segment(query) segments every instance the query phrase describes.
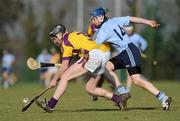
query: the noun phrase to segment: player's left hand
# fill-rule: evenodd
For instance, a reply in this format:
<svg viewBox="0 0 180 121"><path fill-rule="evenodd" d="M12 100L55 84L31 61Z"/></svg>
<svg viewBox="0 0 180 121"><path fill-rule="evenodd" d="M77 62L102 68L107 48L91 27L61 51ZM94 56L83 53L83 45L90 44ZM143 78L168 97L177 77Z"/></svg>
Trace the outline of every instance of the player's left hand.
<svg viewBox="0 0 180 121"><path fill-rule="evenodd" d="M83 58L78 62L79 64L82 63L86 63L88 61L88 57L83 56Z"/></svg>
<svg viewBox="0 0 180 121"><path fill-rule="evenodd" d="M153 28L158 28L160 26L160 22L159 24L158 22L154 20L150 20L149 22L149 26L151 26Z"/></svg>
<svg viewBox="0 0 180 121"><path fill-rule="evenodd" d="M88 60L89 58L89 54L87 53L88 54L84 54L84 55L81 60L81 61L78 62L80 65L81 63L83 68L84 66Z"/></svg>
<svg viewBox="0 0 180 121"><path fill-rule="evenodd" d="M51 89L52 88L55 86L56 86L57 82L57 80L51 80L51 81L48 87L49 88Z"/></svg>

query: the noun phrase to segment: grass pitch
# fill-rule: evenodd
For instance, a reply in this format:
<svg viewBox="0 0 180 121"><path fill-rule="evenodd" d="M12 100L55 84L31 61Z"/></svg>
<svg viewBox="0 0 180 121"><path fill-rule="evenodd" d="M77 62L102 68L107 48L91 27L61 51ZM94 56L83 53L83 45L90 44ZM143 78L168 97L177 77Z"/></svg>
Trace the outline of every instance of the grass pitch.
<svg viewBox="0 0 180 121"><path fill-rule="evenodd" d="M90 96L84 91L84 83L81 81L76 83L70 83L67 91L56 107L55 111L51 114L47 113L40 109L33 103L30 108L25 112L21 112L23 105L23 98L27 97L30 99L34 97L37 94L44 89L39 84L34 82L32 83L19 83L13 87L9 89L5 90L0 86L0 121L180 121L180 83L171 81L165 82L160 81L158 82L153 82L153 84L164 91L174 99L171 106L170 111L164 111L162 110L160 102L156 100L154 96L140 88L132 86L132 96L128 103L128 110L124 112L119 110L114 106L113 102L103 98L99 98L99 100L95 102L92 101ZM48 100L50 98L54 92L54 88L39 98L44 100L45 96ZM108 89L108 84L106 83L104 87Z"/></svg>

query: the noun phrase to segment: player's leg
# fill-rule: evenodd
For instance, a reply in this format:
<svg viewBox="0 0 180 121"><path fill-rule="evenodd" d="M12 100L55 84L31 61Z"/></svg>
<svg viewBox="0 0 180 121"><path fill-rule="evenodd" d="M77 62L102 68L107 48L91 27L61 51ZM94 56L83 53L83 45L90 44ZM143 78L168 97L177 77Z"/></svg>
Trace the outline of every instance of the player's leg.
<svg viewBox="0 0 180 121"><path fill-rule="evenodd" d="M47 79L51 79L53 77L49 75L48 68L47 70L44 74L44 85L46 88L48 84L49 86L50 81Z"/></svg>
<svg viewBox="0 0 180 121"><path fill-rule="evenodd" d="M53 77L58 71L59 68L57 67L50 67L52 68L48 68L47 73L45 80L44 86L47 87L48 87L50 82Z"/></svg>
<svg viewBox="0 0 180 121"><path fill-rule="evenodd" d="M92 76L88 82L87 83L85 88L88 93L92 95L98 96L110 99L111 100L117 104L117 107L118 105L120 109L122 109L126 110L126 104L125 106L126 102L126 99L124 97L120 96L117 95L110 92L105 89L98 87L97 88L97 84L100 78L100 76Z"/></svg>
<svg viewBox="0 0 180 121"><path fill-rule="evenodd" d="M156 95L160 92L159 91L152 83L148 81L140 74L134 74L132 75L131 76L131 77L133 81L133 83L137 86L141 87L148 91L154 95Z"/></svg>
<svg viewBox="0 0 180 121"><path fill-rule="evenodd" d="M68 68L69 69L65 71L61 76L61 78L59 82L53 97L58 100L64 93L67 87L69 80L73 79L82 75L88 72L89 71L85 69L81 66L83 65L81 64L76 63L74 64Z"/></svg>
<svg viewBox="0 0 180 121"><path fill-rule="evenodd" d="M126 77L127 75L126 79L127 77L126 82L126 87L128 91L129 92L130 92L132 84L132 80L127 70L126 71Z"/></svg>
<svg viewBox="0 0 180 121"><path fill-rule="evenodd" d="M70 60L69 65L70 66L77 62L81 57L78 55L73 55ZM75 82L81 81L79 80L82 78L76 78L72 81ZM83 76L84 77L86 74ZM85 79L88 80L90 79Z"/></svg>
<svg viewBox="0 0 180 121"><path fill-rule="evenodd" d="M98 87L97 88L97 84L101 76L92 76L88 82L86 84L85 90L86 88L86 90L89 94L98 96L105 97L109 99L113 98L112 97L112 93L111 93L108 91L102 88Z"/></svg>
<svg viewBox="0 0 180 121"><path fill-rule="evenodd" d="M53 74L51 71L51 68L49 68L47 72L47 75L45 80L44 81L44 86L47 87L49 86L50 82L51 78L52 80Z"/></svg>
<svg viewBox="0 0 180 121"><path fill-rule="evenodd" d="M9 82L10 86L16 85L15 84L17 80L17 77L15 72L11 71L11 73L9 75Z"/></svg>
<svg viewBox="0 0 180 121"><path fill-rule="evenodd" d="M66 90L68 85L69 80L70 80L74 78L78 77L88 72L87 70L82 67L82 62L81 64L77 63L74 64L67 69L61 76L61 78L59 82L57 87L53 96L47 103L45 102L40 102L36 101L37 105L43 109L48 112L52 112L55 107L57 103L60 98L61 97L62 97Z"/></svg>
<svg viewBox="0 0 180 121"><path fill-rule="evenodd" d="M7 89L9 86L9 79L8 81L9 73L9 69L7 68L3 68L2 76L3 84L4 89Z"/></svg>
<svg viewBox="0 0 180 121"><path fill-rule="evenodd" d="M85 67L86 68L87 66L87 70L89 67L89 71L90 69L92 73L93 71L94 75L96 75L103 74L105 70L105 66L107 61L109 60L110 56L111 55L109 51L105 52L102 51L97 49L94 49L94 50L90 52L90 57L92 58L92 62L91 63L87 63ZM104 81L104 76L102 75L98 82L96 86L98 87L102 87L102 85ZM95 101L99 98L97 96L93 95L93 101ZM94 65L94 69L93 67Z"/></svg>
<svg viewBox="0 0 180 121"><path fill-rule="evenodd" d="M42 74L42 80L44 84L45 87L47 87L46 84L47 83L46 80L48 77L48 69L45 69Z"/></svg>
<svg viewBox="0 0 180 121"><path fill-rule="evenodd" d="M109 61L108 61L106 65L106 69L105 74L110 81L111 79L111 82L113 82L115 87L117 92L121 95L123 94L127 94L128 92L126 88L124 86L120 81L118 76L114 71L116 68L116 66L121 67L121 65L119 65L117 59L118 61L118 57L114 57L116 58L113 58Z"/></svg>
<svg viewBox="0 0 180 121"><path fill-rule="evenodd" d="M39 80L40 84L44 85L45 78L44 77L45 69L42 68L38 70L39 74Z"/></svg>
<svg viewBox="0 0 180 121"><path fill-rule="evenodd" d="M119 107L126 108L126 98L121 96L115 95L117 94L112 94L112 93L102 88L98 87L97 88L97 84L100 78L99 76L93 76L88 82L86 86L86 89L90 94L100 96L105 97L112 100L112 101L116 102ZM109 61L110 55L110 53L108 52L103 52L99 50L94 50L93 53L90 53L90 57L93 58L91 62L90 60L90 63L86 63L85 68L89 69L90 70L94 70L93 73L94 74L98 75L104 73L105 71L105 66L108 59Z"/></svg>
<svg viewBox="0 0 180 121"><path fill-rule="evenodd" d="M131 77L133 81L133 82L135 85L140 87L143 88L151 93L160 101L161 101L162 105L164 109L165 110L169 110L170 105L171 101L171 97L168 97L164 92L157 89L151 82L146 80L141 74L133 74L135 75L131 75Z"/></svg>
<svg viewBox="0 0 180 121"><path fill-rule="evenodd" d="M102 87L102 86L104 82L104 76L102 75L99 80L97 84L97 87ZM98 100L98 96L93 95L92 98L93 101L97 101Z"/></svg>
<svg viewBox="0 0 180 121"><path fill-rule="evenodd" d="M123 60L125 64L127 62L128 65L131 65L126 69L128 69L129 75L130 75L132 80L134 84L142 88L143 88L151 93L156 96L158 100L160 100L162 104L164 109L167 110L168 110L170 106L171 98L168 97L164 92L160 91L150 82L145 79L141 74L141 58L139 50L135 45L131 44L130 43L128 50L127 48L125 52L128 58Z"/></svg>
<svg viewBox="0 0 180 121"><path fill-rule="evenodd" d="M89 56L89 60L85 63L87 64L79 63L79 61L72 65L64 72L63 73L61 76L61 78L54 94L52 98L49 100L47 105L45 109L44 107L43 109L47 111L46 108L50 109L53 109L57 103L59 99L64 93L67 87L69 80L80 76L88 72L89 70L92 73L96 71L96 69L98 69L101 65L102 61L101 63L101 54L100 50L95 49L91 51L90 50ZM81 62L81 59L80 60Z"/></svg>
<svg viewBox="0 0 180 121"><path fill-rule="evenodd" d="M108 77L109 74L108 72L108 74L104 73L104 72L107 72L105 71L106 69L106 64L109 59L110 59L110 54L111 56L110 52L105 52L105 53L98 50L94 50L94 54L92 54L92 57L96 60L100 60L101 62L101 69L100 67L97 71L96 69L96 73L101 73L102 74L103 72L104 74L103 74L104 78L105 76L107 80L108 79L108 82L109 80L114 87L116 85L114 80L112 79L110 78L112 77ZM102 81L105 79L102 78L99 79L101 80L97 83L97 87L101 87ZM117 85L120 83L118 82L117 81L118 84ZM100 56L97 56L98 55Z"/></svg>
<svg viewBox="0 0 180 121"><path fill-rule="evenodd" d="M97 84L97 87L102 87L102 86L104 82L104 76L102 75Z"/></svg>

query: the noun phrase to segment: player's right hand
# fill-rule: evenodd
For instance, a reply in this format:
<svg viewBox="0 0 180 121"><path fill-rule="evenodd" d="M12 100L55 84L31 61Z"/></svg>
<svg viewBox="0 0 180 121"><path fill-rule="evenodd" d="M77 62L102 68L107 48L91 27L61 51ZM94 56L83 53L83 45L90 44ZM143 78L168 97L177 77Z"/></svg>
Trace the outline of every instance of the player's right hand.
<svg viewBox="0 0 180 121"><path fill-rule="evenodd" d="M56 86L57 82L57 80L51 80L51 81L48 87L49 88L51 89L52 88L55 86Z"/></svg>
<svg viewBox="0 0 180 121"><path fill-rule="evenodd" d="M159 24L158 22L154 20L150 20L149 23L150 26L154 28L158 28L160 26L160 22Z"/></svg>

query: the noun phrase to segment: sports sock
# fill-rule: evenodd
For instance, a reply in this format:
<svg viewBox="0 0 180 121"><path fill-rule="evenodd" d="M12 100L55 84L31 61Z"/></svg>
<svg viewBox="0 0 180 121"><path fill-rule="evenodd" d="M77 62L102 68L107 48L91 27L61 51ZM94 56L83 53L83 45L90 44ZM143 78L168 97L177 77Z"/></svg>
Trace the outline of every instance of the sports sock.
<svg viewBox="0 0 180 121"><path fill-rule="evenodd" d="M125 85L120 84L122 85L119 85L116 89L116 90L119 94L123 94L128 93L128 90L123 86Z"/></svg>
<svg viewBox="0 0 180 121"><path fill-rule="evenodd" d="M48 107L52 109L54 108L58 101L57 99L56 101L56 99L52 97L48 102Z"/></svg>
<svg viewBox="0 0 180 121"><path fill-rule="evenodd" d="M164 92L160 91L156 96L156 98L162 102L164 102L168 99L168 95L167 97Z"/></svg>
<svg viewBox="0 0 180 121"><path fill-rule="evenodd" d="M121 101L119 96L115 94L114 93L111 99L113 102L118 103L120 102L118 101Z"/></svg>

